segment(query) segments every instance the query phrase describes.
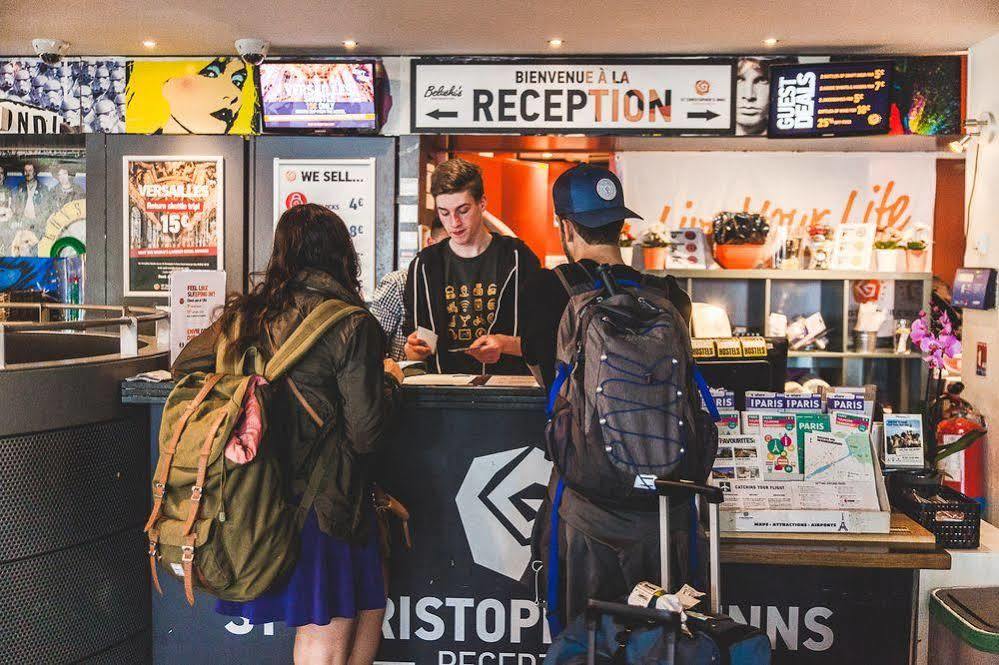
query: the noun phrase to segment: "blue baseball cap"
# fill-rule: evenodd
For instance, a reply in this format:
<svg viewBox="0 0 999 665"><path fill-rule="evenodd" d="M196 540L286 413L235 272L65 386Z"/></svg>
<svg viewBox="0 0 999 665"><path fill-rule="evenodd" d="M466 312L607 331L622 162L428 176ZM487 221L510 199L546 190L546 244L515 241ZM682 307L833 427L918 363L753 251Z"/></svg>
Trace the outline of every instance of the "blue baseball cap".
<svg viewBox="0 0 999 665"><path fill-rule="evenodd" d="M556 214L588 228L597 228L626 219L643 219L624 205L622 187L620 181L614 173L607 169L587 164L581 164L560 175L553 185L552 195Z"/></svg>

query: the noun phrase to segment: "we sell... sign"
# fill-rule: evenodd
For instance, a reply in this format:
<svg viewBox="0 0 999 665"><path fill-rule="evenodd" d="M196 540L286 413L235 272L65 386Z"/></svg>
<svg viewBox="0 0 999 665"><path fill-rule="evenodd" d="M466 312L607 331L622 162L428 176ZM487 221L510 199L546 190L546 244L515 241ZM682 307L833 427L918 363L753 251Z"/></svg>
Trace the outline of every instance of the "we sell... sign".
<svg viewBox="0 0 999 665"><path fill-rule="evenodd" d="M733 60L724 59L661 60L469 59L420 58L412 61L412 132L417 133L473 132L525 132L574 133L578 132L732 134Z"/></svg>

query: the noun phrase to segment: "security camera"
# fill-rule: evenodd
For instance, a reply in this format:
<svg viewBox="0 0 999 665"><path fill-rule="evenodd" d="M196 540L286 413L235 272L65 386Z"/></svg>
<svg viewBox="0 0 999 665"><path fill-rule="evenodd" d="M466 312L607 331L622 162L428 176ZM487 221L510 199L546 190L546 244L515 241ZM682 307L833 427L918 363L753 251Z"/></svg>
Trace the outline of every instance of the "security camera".
<svg viewBox="0 0 999 665"><path fill-rule="evenodd" d="M32 43L33 48L36 53L44 63L51 66L59 63L62 57L70 47L69 43L61 40L53 39L34 39Z"/></svg>
<svg viewBox="0 0 999 665"><path fill-rule="evenodd" d="M235 41L235 47L242 61L249 65L258 66L265 60L269 47L269 42L258 39L239 39Z"/></svg>

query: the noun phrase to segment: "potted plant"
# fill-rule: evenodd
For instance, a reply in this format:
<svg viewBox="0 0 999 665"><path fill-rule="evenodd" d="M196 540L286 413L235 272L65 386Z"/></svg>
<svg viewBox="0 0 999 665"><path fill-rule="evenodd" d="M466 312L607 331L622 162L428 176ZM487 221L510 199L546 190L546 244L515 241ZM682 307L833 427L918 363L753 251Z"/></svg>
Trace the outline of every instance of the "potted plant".
<svg viewBox="0 0 999 665"><path fill-rule="evenodd" d="M927 259L928 255L926 242L922 240L911 240L905 245L906 263L906 270L910 272L925 272L927 268Z"/></svg>
<svg viewBox="0 0 999 665"><path fill-rule="evenodd" d="M623 262L628 266L632 266L633 256L633 246L635 241L635 237L631 232L630 225L626 222L622 228L618 242L622 257Z"/></svg>
<svg viewBox="0 0 999 665"><path fill-rule="evenodd" d="M664 269L667 254L670 243L668 232L664 229L656 227L650 227L642 237L641 243L643 248L643 254L644 266L646 270L660 270Z"/></svg>
<svg viewBox="0 0 999 665"><path fill-rule="evenodd" d="M876 270L879 272L898 272L899 268L898 263L901 248L895 238L888 238L886 239L878 240L874 242L874 250Z"/></svg>
<svg viewBox="0 0 999 665"><path fill-rule="evenodd" d="M725 269L754 269L762 266L768 257L767 244L770 228L768 221L762 215L742 212L721 212L712 220L712 235L714 242L714 255L717 262Z"/></svg>

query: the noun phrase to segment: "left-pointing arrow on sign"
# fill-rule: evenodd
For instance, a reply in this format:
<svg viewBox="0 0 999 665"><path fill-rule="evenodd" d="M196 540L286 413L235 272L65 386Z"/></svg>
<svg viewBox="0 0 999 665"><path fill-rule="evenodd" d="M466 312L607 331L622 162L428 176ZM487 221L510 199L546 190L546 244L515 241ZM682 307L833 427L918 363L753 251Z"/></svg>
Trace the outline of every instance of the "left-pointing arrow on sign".
<svg viewBox="0 0 999 665"><path fill-rule="evenodd" d="M448 118L458 118L458 111L443 111L439 109L435 109L427 113L426 115L435 119Z"/></svg>
<svg viewBox="0 0 999 665"><path fill-rule="evenodd" d="M687 112L687 118L701 118L707 121L709 121L720 116L721 115L710 110L705 111Z"/></svg>

